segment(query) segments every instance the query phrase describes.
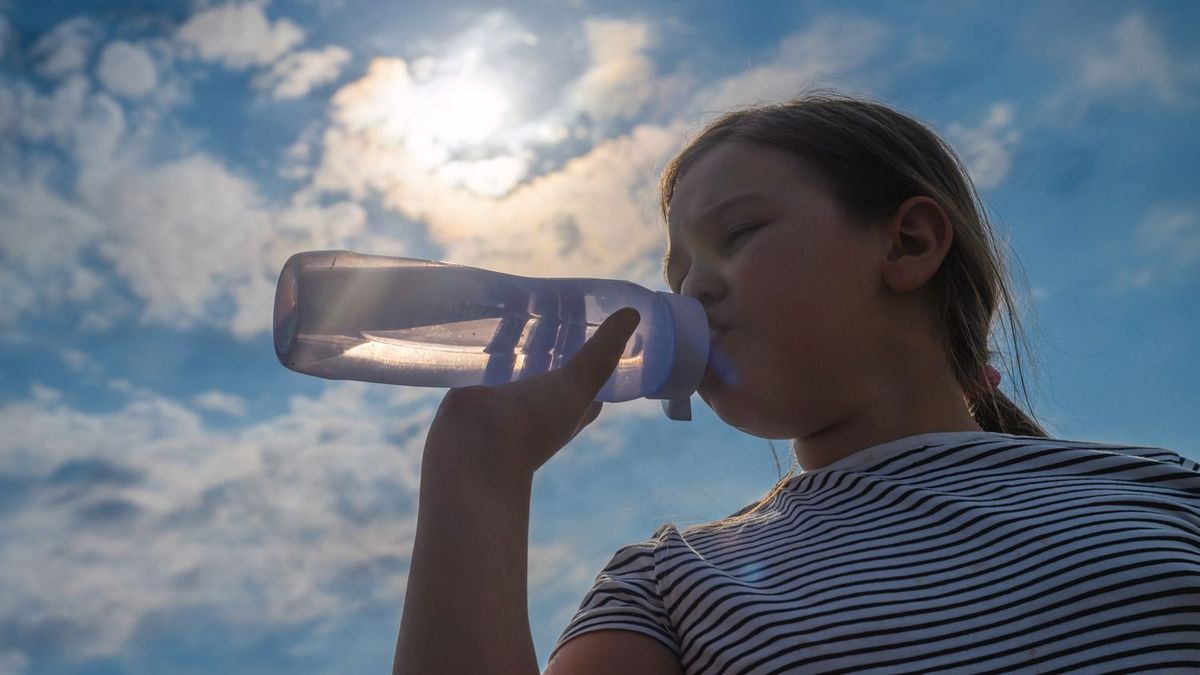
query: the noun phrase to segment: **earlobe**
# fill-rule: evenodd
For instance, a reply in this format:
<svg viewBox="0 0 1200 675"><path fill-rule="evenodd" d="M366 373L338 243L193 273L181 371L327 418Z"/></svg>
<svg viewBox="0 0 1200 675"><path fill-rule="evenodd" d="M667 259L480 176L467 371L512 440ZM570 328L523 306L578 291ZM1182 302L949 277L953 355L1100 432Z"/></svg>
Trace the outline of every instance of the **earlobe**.
<svg viewBox="0 0 1200 675"><path fill-rule="evenodd" d="M887 284L896 292L910 292L922 286L931 279L940 267L953 241L953 228L947 215L938 203L930 197L916 196L910 198L900 205L886 225L889 238L889 247L884 268L884 277Z"/></svg>

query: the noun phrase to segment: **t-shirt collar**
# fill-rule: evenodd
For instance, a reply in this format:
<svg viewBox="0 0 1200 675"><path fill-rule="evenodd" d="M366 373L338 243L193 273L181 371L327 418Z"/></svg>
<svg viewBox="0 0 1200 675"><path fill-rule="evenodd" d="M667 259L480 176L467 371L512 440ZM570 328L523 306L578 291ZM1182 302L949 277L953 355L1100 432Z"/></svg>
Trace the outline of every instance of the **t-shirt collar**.
<svg viewBox="0 0 1200 675"><path fill-rule="evenodd" d="M806 469L802 472L806 474L843 470L852 470L870 467L896 454L923 447L940 447L967 444L975 441L996 438L1009 437L1009 435L993 432L971 430L966 431L931 432L908 436L864 448L823 467L816 469Z"/></svg>

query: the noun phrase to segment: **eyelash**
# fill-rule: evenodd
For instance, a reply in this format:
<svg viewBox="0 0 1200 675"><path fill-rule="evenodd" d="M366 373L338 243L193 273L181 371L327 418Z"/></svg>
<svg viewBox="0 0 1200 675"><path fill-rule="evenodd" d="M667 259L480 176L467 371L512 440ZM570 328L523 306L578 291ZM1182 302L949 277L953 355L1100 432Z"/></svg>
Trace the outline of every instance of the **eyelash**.
<svg viewBox="0 0 1200 675"><path fill-rule="evenodd" d="M727 248L732 248L735 241L743 235L767 224L759 222L757 223L748 223L741 226L736 226L732 228L727 235L725 244ZM678 293L680 291L673 288L673 292ZM683 285L681 280L680 287Z"/></svg>
<svg viewBox="0 0 1200 675"><path fill-rule="evenodd" d="M736 227L731 230L727 236L726 241L727 247L731 247L735 241L743 235L748 233L761 227L764 223L751 223L740 227Z"/></svg>

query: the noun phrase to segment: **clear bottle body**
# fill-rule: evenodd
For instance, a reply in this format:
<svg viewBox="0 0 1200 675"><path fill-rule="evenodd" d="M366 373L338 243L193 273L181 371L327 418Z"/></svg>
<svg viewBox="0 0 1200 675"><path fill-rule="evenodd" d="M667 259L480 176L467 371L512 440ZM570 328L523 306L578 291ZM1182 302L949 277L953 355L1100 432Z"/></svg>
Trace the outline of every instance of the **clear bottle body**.
<svg viewBox="0 0 1200 675"><path fill-rule="evenodd" d="M319 377L419 386L454 387L503 384L558 368L578 350L607 316L626 306L637 309L642 318L614 372L595 399L601 401L623 401L655 394L668 378L676 355L675 317L662 294L627 281L583 278L530 278L435 261L362 255L345 251L315 251L294 255L283 268L277 288L274 333L277 357L288 368Z"/></svg>

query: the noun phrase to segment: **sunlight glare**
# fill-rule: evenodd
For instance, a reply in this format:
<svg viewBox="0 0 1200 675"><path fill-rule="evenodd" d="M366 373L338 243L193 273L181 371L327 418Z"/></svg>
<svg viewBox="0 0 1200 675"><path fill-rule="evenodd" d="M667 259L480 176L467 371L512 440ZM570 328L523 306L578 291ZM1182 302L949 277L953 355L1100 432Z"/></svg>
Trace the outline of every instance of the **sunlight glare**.
<svg viewBox="0 0 1200 675"><path fill-rule="evenodd" d="M500 87L477 74L464 73L447 77L435 78L417 87L413 99L419 102L420 113L412 118L407 140L408 148L429 168L446 162L452 152L483 142L499 130L511 108L509 98Z"/></svg>

